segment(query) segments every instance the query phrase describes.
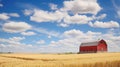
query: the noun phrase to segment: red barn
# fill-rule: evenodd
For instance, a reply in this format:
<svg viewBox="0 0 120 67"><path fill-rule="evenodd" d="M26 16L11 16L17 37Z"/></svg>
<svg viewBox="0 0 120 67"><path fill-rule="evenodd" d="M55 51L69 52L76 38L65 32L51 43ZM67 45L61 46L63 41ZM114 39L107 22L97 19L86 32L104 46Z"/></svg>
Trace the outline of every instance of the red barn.
<svg viewBox="0 0 120 67"><path fill-rule="evenodd" d="M93 42L81 43L79 51L79 53L92 53L103 52L107 52L107 44L103 39L98 41Z"/></svg>

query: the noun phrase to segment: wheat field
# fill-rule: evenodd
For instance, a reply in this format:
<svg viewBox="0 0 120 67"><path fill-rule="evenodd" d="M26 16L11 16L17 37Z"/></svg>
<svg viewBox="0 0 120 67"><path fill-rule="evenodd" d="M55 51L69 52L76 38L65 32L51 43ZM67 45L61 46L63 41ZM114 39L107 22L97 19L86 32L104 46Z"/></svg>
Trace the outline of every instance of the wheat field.
<svg viewBox="0 0 120 67"><path fill-rule="evenodd" d="M0 54L0 67L120 67L120 53L93 53L89 54L59 54L61 55L57 54Z"/></svg>

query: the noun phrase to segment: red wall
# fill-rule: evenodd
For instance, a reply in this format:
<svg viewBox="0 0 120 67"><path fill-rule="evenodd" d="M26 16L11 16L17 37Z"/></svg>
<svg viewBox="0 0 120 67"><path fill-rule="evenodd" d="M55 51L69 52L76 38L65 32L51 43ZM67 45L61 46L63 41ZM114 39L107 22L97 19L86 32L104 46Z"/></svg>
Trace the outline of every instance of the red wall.
<svg viewBox="0 0 120 67"><path fill-rule="evenodd" d="M97 50L100 51L107 51L107 45L103 43L101 43L97 46Z"/></svg>
<svg viewBox="0 0 120 67"><path fill-rule="evenodd" d="M82 46L81 48L80 46L79 52L96 52L97 50L97 46Z"/></svg>

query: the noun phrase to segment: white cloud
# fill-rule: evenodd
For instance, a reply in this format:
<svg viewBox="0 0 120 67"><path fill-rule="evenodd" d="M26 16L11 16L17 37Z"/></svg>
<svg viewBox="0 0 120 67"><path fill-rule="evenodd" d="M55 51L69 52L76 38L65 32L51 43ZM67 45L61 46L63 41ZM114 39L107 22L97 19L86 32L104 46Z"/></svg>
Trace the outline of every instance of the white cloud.
<svg viewBox="0 0 120 67"><path fill-rule="evenodd" d="M94 40L94 37L92 36L97 36L102 34L99 32L95 32L89 31L85 33L82 31L74 29L66 31L63 33L63 37L67 38L70 39L68 38L73 39L71 38L75 39L74 38L78 41L79 41L79 38L81 42L85 40L85 41L90 40ZM95 39L96 41L96 38Z"/></svg>
<svg viewBox="0 0 120 67"><path fill-rule="evenodd" d="M24 37L13 37L11 38L6 39L4 38L0 38L0 49L1 47L2 51L6 51L6 52L10 51L17 52L27 52L28 48L31 49L33 46L30 44L26 44L21 42L26 38Z"/></svg>
<svg viewBox="0 0 120 67"><path fill-rule="evenodd" d="M31 25L30 25L25 22L18 22L12 21L8 21L8 23L3 24L3 29L2 27L3 31L11 33L16 33L25 31L31 29Z"/></svg>
<svg viewBox="0 0 120 67"><path fill-rule="evenodd" d="M3 4L0 3L0 7L3 7Z"/></svg>
<svg viewBox="0 0 120 67"><path fill-rule="evenodd" d="M12 38L7 39L1 38L0 37L0 42L4 44L13 45L20 45L21 43L19 42L25 39L24 37L14 37Z"/></svg>
<svg viewBox="0 0 120 67"><path fill-rule="evenodd" d="M93 17L88 17L85 15L80 15L76 14L72 16L69 15L65 12L64 12L57 10L54 12L50 12L42 10L36 9L34 9L34 13L33 14L30 18L31 21L40 22L57 22L58 24L58 26L67 27L71 24L86 24L90 21L94 19Z"/></svg>
<svg viewBox="0 0 120 67"><path fill-rule="evenodd" d="M95 41L99 39L103 39L107 42L108 46L109 53L110 52L115 52L120 51L120 44L119 46L120 40L120 36L115 35L113 34L117 34L115 32L111 34L112 33L106 32L108 33L94 32L90 31L84 32L80 30L73 29L71 30L66 31L62 34L60 35L63 36L60 40L56 41L50 41L52 42L48 45L42 45L46 43L45 42L44 40L40 40L35 43L40 44L42 44L38 46L34 45L33 47L33 45L21 43L21 41L25 39L24 37L14 37L6 39L0 38L0 46L5 48L2 49L4 49L8 47L10 48L8 49L10 49L14 51L19 51L17 50L22 49L22 51L20 51L20 52L24 51L22 52L28 52L26 51L33 52L43 52L54 53L61 52L59 53L66 52L76 52L76 54L79 50L79 47L81 43L82 42L86 42ZM33 49L32 49L30 48L35 48ZM37 50L33 50L35 49L36 49ZM51 51L48 51L49 50Z"/></svg>
<svg viewBox="0 0 120 67"><path fill-rule="evenodd" d="M63 27L68 27L69 25L65 23L61 23L57 25Z"/></svg>
<svg viewBox="0 0 120 67"><path fill-rule="evenodd" d="M11 17L20 17L19 14L15 13L1 13L0 16L0 20L7 20Z"/></svg>
<svg viewBox="0 0 120 67"><path fill-rule="evenodd" d="M57 10L58 9L56 4L50 3L49 5L52 11L53 10Z"/></svg>
<svg viewBox="0 0 120 67"><path fill-rule="evenodd" d="M101 14L100 16L96 17L95 18L95 19L100 20L104 19L107 15L108 14Z"/></svg>
<svg viewBox="0 0 120 67"><path fill-rule="evenodd" d="M81 42L88 41L96 41L98 36L102 34L98 32L95 32L89 31L85 33L82 31L74 29L66 31L62 34L61 35L62 37L63 38L57 41L51 41L51 44L50 42L51 47L53 47L52 51L53 50L58 47L59 47L58 49L53 52L73 52L77 53L79 51L79 47L81 43ZM61 51L59 51L59 49L60 47Z"/></svg>
<svg viewBox="0 0 120 67"><path fill-rule="evenodd" d="M105 28L110 28L119 27L119 25L116 21L100 22L99 20L105 19L104 18L108 15L106 14L101 14L97 16L97 13L102 9L98 3L97 4L97 0L68 0L63 2L63 7L62 7L58 9L56 4L50 3L49 5L52 10L55 10L53 11L47 11L39 9L35 9L31 10L25 9L24 12L25 15L30 15L30 20L33 21L41 23L44 22L53 22L57 23L58 26L64 27L68 27L72 24L88 24L92 27ZM95 21L97 22L92 23L90 22ZM88 14L91 14L91 16L86 15ZM71 12L73 12L72 16L71 13Z"/></svg>
<svg viewBox="0 0 120 67"><path fill-rule="evenodd" d="M83 32L75 29L71 29L73 30L66 31L63 33L63 37L67 37L72 38L80 36L84 36Z"/></svg>
<svg viewBox="0 0 120 67"><path fill-rule="evenodd" d="M73 16L69 16L69 15L64 18L64 22L67 24L86 24L91 20L93 19L90 17L85 16L87 15L79 15L77 14Z"/></svg>
<svg viewBox="0 0 120 67"><path fill-rule="evenodd" d="M39 44L45 44L45 41L44 40L40 40L36 43Z"/></svg>
<svg viewBox="0 0 120 67"><path fill-rule="evenodd" d="M93 20L100 19L98 20L103 19L106 17L106 14L103 14L97 17L96 18L94 14L96 14L102 9L97 2L97 0L89 0L91 1L87 0L71 0L69 1L64 1L63 5L65 5L59 9L58 10L57 5L51 3L49 4L51 9L55 10L53 11L47 11L39 9L34 9L33 12L26 10L25 10L24 14L28 15L31 14L33 15L30 16L30 20L33 21L41 23L44 22L55 22L59 25L57 26L66 27L67 27L71 24L86 24L91 21ZM89 13L93 15L91 16L86 16L88 15L85 15ZM71 12L75 12L71 15L73 16L69 15L72 13Z"/></svg>
<svg viewBox="0 0 120 67"><path fill-rule="evenodd" d="M25 39L25 37L12 37L14 38L9 38L10 41L20 41Z"/></svg>
<svg viewBox="0 0 120 67"><path fill-rule="evenodd" d="M9 13L8 15L12 17L20 17L20 15L16 13Z"/></svg>
<svg viewBox="0 0 120 67"><path fill-rule="evenodd" d="M22 12L25 13L23 14L27 16L32 15L33 11L34 10L30 10L26 9Z"/></svg>
<svg viewBox="0 0 120 67"><path fill-rule="evenodd" d="M46 29L42 28L34 28L34 30L40 33L45 34L49 36L52 36L57 37L61 34L58 32L54 31L50 31Z"/></svg>
<svg viewBox="0 0 120 67"><path fill-rule="evenodd" d="M36 35L36 33L34 32L28 31L30 32L21 32L21 34L27 36Z"/></svg>
<svg viewBox="0 0 120 67"><path fill-rule="evenodd" d="M74 29L66 31L63 33L63 37L70 38L74 38L87 39L94 35L95 36L96 35L100 35L102 33L98 32L95 32L89 31L85 33L82 31Z"/></svg>
<svg viewBox="0 0 120 67"><path fill-rule="evenodd" d="M69 16L67 13L58 11L53 12L49 12L41 10L36 10L35 8L33 16L32 15L30 19L33 21L40 22L51 22L49 21L53 22L57 21L55 22L59 22L63 21L61 20L64 19L63 22L65 23L61 23L60 26L68 27L67 26L67 24L84 24L89 23L87 22L93 19L90 17L85 16L87 15L79 15L77 14L73 16Z"/></svg>
<svg viewBox="0 0 120 67"><path fill-rule="evenodd" d="M63 45L64 48L64 45L70 47L72 50L73 47L78 47L78 48L76 48L77 50L79 47L79 44L80 46L81 42L88 41L93 41L99 38L96 37L102 34L99 32L95 32L89 31L85 33L79 30L73 29L71 30L66 31L62 34L61 35L63 39L57 41L53 41L52 40L51 45L57 46L55 45ZM73 49L74 51L75 48L74 49Z"/></svg>
<svg viewBox="0 0 120 67"><path fill-rule="evenodd" d="M101 35L101 33L99 32L95 32L89 31L85 34L90 35Z"/></svg>
<svg viewBox="0 0 120 67"><path fill-rule="evenodd" d="M116 36L112 34L105 34L102 36L105 40L106 39L108 46L109 51L112 52L119 52L120 51L120 47L119 42L120 44L119 40L120 42L120 36Z"/></svg>
<svg viewBox="0 0 120 67"><path fill-rule="evenodd" d="M25 9L24 14L27 15L33 14L30 16L30 20L33 21L41 23L44 22L56 22L58 26L65 27L67 27L72 24L89 24L87 23L93 20L100 20L105 18L106 16L106 14L101 14L100 16L96 17L95 15L102 9L97 2L97 0L70 0L68 1L64 1L63 3L63 7L62 7L58 9L56 4L50 3L49 5L52 10L55 10L53 11L47 11L39 9L34 9L32 12L28 10L26 10ZM87 16L86 14L92 14L91 16ZM73 12L72 15L71 17L71 12Z"/></svg>
<svg viewBox="0 0 120 67"><path fill-rule="evenodd" d="M78 52L80 44L82 43L80 42L86 42L97 41L99 39L103 39L107 42L108 46L108 50L112 52L120 51L120 44L119 46L120 40L120 36L114 35L108 32L107 33L95 32L90 31L86 32L81 31L79 30L74 29L66 31L62 34L63 37L64 38L57 41L51 41L50 45L54 47L54 46L58 47L57 46L61 47L60 46L63 48L64 48L63 52L64 51L67 51L67 48L70 48L71 50L75 50L75 52ZM118 48L115 48L116 47ZM65 49L66 48L66 50Z"/></svg>
<svg viewBox="0 0 120 67"><path fill-rule="evenodd" d="M114 21L107 22L103 22L97 21L93 23L91 22L88 24L92 27L105 28L116 28L120 27L119 23Z"/></svg>
<svg viewBox="0 0 120 67"><path fill-rule="evenodd" d="M54 22L55 21L60 22L64 15L64 13L59 11L51 12L46 11L42 10L34 9L33 17L32 15L30 18L31 21L40 22Z"/></svg>
<svg viewBox="0 0 120 67"><path fill-rule="evenodd" d="M97 2L97 0L72 0L68 1L64 1L64 8L61 9L64 10L70 11L76 14L76 13L83 14L89 14L87 13L92 14L96 14L102 9Z"/></svg>
<svg viewBox="0 0 120 67"><path fill-rule="evenodd" d="M6 13L1 13L0 16L0 20L6 20L10 18Z"/></svg>

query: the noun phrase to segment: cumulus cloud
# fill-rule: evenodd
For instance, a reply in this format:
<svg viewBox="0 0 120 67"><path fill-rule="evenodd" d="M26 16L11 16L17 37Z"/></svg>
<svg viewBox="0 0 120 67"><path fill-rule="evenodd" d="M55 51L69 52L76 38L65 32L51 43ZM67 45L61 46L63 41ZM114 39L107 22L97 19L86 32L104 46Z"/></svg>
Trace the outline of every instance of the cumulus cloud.
<svg viewBox="0 0 120 67"><path fill-rule="evenodd" d="M92 27L105 28L116 28L120 27L119 23L114 21L107 22L103 22L97 21L93 23L90 22L89 25Z"/></svg>
<svg viewBox="0 0 120 67"><path fill-rule="evenodd" d="M34 32L29 31L27 32L21 32L21 34L27 36L36 35L36 33Z"/></svg>
<svg viewBox="0 0 120 67"><path fill-rule="evenodd" d="M23 14L27 16L32 15L33 11L34 10L30 10L26 9L22 12L25 13Z"/></svg>
<svg viewBox="0 0 120 67"><path fill-rule="evenodd" d="M84 32L79 30L73 29L72 30L68 30L66 31L62 34L61 35L62 37L63 38L57 41L51 41L50 45L53 47L54 47L53 49L57 48L56 47L60 47L62 49L61 52L73 52L77 53L79 51L79 47L81 43L81 42L88 41L86 42L92 41L96 41L98 38L97 37L102 34L99 32L91 32L93 31ZM60 50L58 49L57 49L58 51Z"/></svg>
<svg viewBox="0 0 120 67"><path fill-rule="evenodd" d="M61 11L50 12L42 10L34 9L33 17L32 15L30 18L31 21L40 22L47 22L51 21L52 22L57 21L58 22L63 18L64 14L65 13L59 12Z"/></svg>
<svg viewBox="0 0 120 67"><path fill-rule="evenodd" d="M83 14L89 14L87 13L92 14L96 14L102 9L97 2L97 0L71 0L69 1L64 1L64 8L63 6L62 10L74 12L72 13L77 14L75 13Z"/></svg>
<svg viewBox="0 0 120 67"><path fill-rule="evenodd" d="M6 20L10 18L6 13L1 13L0 16L0 20Z"/></svg>
<svg viewBox="0 0 120 67"><path fill-rule="evenodd" d="M0 16L0 20L7 20L11 17L20 17L19 14L15 13L1 13Z"/></svg>
<svg viewBox="0 0 120 67"><path fill-rule="evenodd" d="M12 37L14 38L9 38L10 41L20 41L25 39L25 37Z"/></svg>
<svg viewBox="0 0 120 67"><path fill-rule="evenodd" d="M47 11L39 9L35 9L31 12L32 11L25 10L24 14L25 13L26 15L33 14L30 16L30 20L33 21L41 23L44 22L56 22L58 26L65 27L67 27L72 24L88 24L92 27L106 28L110 28L119 27L119 24L115 21L101 22L97 21L100 20L104 19L107 15L108 14L101 14L97 16L96 15L102 8L100 6L97 2L97 0L71 0L67 1L64 1L63 4L64 6L58 9L57 6L57 5L51 3L49 4L52 10L53 9L57 9L53 11L48 12L50 11ZM91 14L91 16L87 16L86 14ZM92 23L90 22L94 21L97 20L96 22ZM71 12L73 12L72 16L71 13Z"/></svg>
<svg viewBox="0 0 120 67"><path fill-rule="evenodd" d="M28 30L32 28L31 25L30 25L25 22L18 22L12 21L8 21L8 23L3 24L3 29L2 27L3 31L11 33L15 33L22 32Z"/></svg>
<svg viewBox="0 0 120 67"><path fill-rule="evenodd" d="M80 47L78 46L82 43L80 42L88 41L92 41L97 40L97 36L102 34L99 32L95 32L89 31L85 33L82 31L74 29L66 31L62 34L62 37L63 39L57 41L53 41L52 40L51 45L57 46L55 45L64 45L70 47L72 49L71 47ZM95 37L96 35L96 39Z"/></svg>
<svg viewBox="0 0 120 67"><path fill-rule="evenodd" d="M3 39L5 38L0 38L0 42L4 44L13 45L20 45L21 43L19 42L25 39L24 37L12 37L14 38Z"/></svg>
<svg viewBox="0 0 120 67"><path fill-rule="evenodd" d="M61 23L57 25L63 27L68 27L69 25L65 23Z"/></svg>
<svg viewBox="0 0 120 67"><path fill-rule="evenodd" d="M69 15L64 18L64 22L67 24L86 24L91 20L93 19L90 17L85 16L87 15L79 15L77 14L73 16L69 16Z"/></svg>
<svg viewBox="0 0 120 67"><path fill-rule="evenodd" d="M50 3L49 5L52 11L53 10L57 10L58 9L56 4Z"/></svg>
<svg viewBox="0 0 120 67"><path fill-rule="evenodd" d="M78 37L79 35L82 36L84 35L83 32L75 29L71 29L73 30L66 31L62 34L64 35L62 36L71 38L75 37Z"/></svg>
<svg viewBox="0 0 120 67"><path fill-rule="evenodd" d="M30 17L31 22L32 21L39 22L57 22L59 26L66 27L67 27L71 24L86 24L90 21L94 19L92 17L88 17L85 15L80 15L76 14L72 16L69 15L65 12L58 11L52 12L45 11L41 10L35 9L33 14L34 15Z"/></svg>
<svg viewBox="0 0 120 67"><path fill-rule="evenodd" d="M120 36L115 35L108 32L107 33L95 32L90 31L84 32L79 30L73 29L71 30L65 31L62 35L63 37L64 38L57 41L51 41L50 45L54 46L52 47L57 46L62 46L62 48L69 48L73 50L77 50L75 51L76 53L79 49L80 44L83 42L89 42L96 41L100 39L104 39L107 43L108 45L108 49L110 52L119 51L120 47L118 47L120 42L119 43L120 39ZM116 47L118 48L113 48ZM66 50L67 52L67 49Z"/></svg>
<svg viewBox="0 0 120 67"><path fill-rule="evenodd" d="M53 41L53 39L49 45L42 45L46 43L45 42L44 40L40 40L35 43L38 44L42 44L39 46L35 46L28 44L21 43L21 41L25 39L24 37L14 37L6 39L2 38L0 38L0 46L5 48L8 47L13 47L13 48L18 50L19 48L24 49L22 48L29 50L31 50L31 48L35 48L33 50L36 49L35 52L40 52L38 51L43 52L54 53L61 52L59 53L66 52L73 52L77 53L79 51L79 47L82 41L83 42L88 42L95 41L99 39L103 39L107 42L108 46L108 51L112 52L119 51L120 49L119 45L120 41L119 43L120 39L120 36L114 35L115 31L114 33L107 32L107 33L96 32L90 31L84 32L80 30L72 29L73 30L68 30L64 32L61 34L62 38L61 39L57 41ZM26 52L25 49L24 51ZM32 52L34 51L30 51ZM48 50L45 50L46 49Z"/></svg>
<svg viewBox="0 0 120 67"><path fill-rule="evenodd" d="M58 26L65 27L67 27L71 24L86 24L90 21L97 19L97 20L100 19L98 20L105 18L106 16L106 14L103 14L97 17L95 15L102 9L97 2L97 0L71 0L67 1L64 1L63 3L63 7L62 7L58 9L56 4L51 3L49 4L50 8L54 11L47 11L39 9L34 9L32 12L28 10L25 10L24 13L25 15L29 15L31 14L30 19L31 21L40 22L38 23L47 22L56 22ZM92 16L87 16L86 14L91 14ZM93 18L93 14L94 16Z"/></svg>
<svg viewBox="0 0 120 67"><path fill-rule="evenodd" d="M101 34L100 32L95 32L89 31L85 33L82 31L74 29L66 31L63 33L63 37L67 38L77 38L82 40L83 38L83 40L86 39L85 42L87 39L91 39L93 35L94 36L97 36ZM95 39L96 39L96 38L95 37ZM76 40L77 40L78 39L76 39Z"/></svg>
<svg viewBox="0 0 120 67"><path fill-rule="evenodd" d="M26 37L13 37L9 38L6 38L8 39L2 38L0 38L0 48L4 51L8 51L6 52L11 51L18 52L16 51L21 52L27 52L28 48L29 48L29 49L33 47L31 44L26 44L21 42L26 39L24 38Z"/></svg>
<svg viewBox="0 0 120 67"><path fill-rule="evenodd" d="M16 13L9 13L8 15L12 17L20 17L20 15Z"/></svg>
<svg viewBox="0 0 120 67"><path fill-rule="evenodd" d="M97 20L101 20L104 19L107 15L108 14L102 14L99 16L94 18Z"/></svg>

